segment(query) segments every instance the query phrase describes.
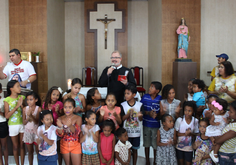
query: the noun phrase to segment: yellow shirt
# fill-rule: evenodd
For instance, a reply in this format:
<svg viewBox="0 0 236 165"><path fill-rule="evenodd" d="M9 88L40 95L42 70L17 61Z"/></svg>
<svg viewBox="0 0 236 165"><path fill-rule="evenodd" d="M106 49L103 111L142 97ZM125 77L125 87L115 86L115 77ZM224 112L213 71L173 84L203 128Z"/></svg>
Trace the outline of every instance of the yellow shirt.
<svg viewBox="0 0 236 165"><path fill-rule="evenodd" d="M217 67L214 67L210 75L214 78L215 77L217 76L215 75L219 76L219 68L218 70L219 66L215 66Z"/></svg>
<svg viewBox="0 0 236 165"><path fill-rule="evenodd" d="M224 142L221 146L219 151L225 153L236 153L236 147L235 149L236 143L236 137L235 137L233 138L232 138ZM229 124L223 129L222 134L223 134L231 130L235 132L236 132L236 123L231 123Z"/></svg>
<svg viewBox="0 0 236 165"><path fill-rule="evenodd" d="M209 87L208 90L214 92L212 91L217 91L221 88L220 87L224 85L227 86L229 91L234 92L236 91L236 78L233 73L233 75L231 75L231 76L227 78L217 77L214 78ZM221 93L223 94L219 94L219 98L225 99L228 103L229 103L235 100L236 99L234 99L227 94L225 93Z"/></svg>

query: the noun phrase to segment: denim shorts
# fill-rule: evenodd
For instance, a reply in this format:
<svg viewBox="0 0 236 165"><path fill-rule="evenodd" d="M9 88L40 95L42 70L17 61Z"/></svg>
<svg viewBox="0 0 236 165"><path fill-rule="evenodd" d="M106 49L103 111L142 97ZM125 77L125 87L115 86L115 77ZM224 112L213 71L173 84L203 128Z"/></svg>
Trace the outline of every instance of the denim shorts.
<svg viewBox="0 0 236 165"><path fill-rule="evenodd" d="M49 156L45 156L38 154L38 165L57 165L58 155L57 154L55 155Z"/></svg>
<svg viewBox="0 0 236 165"><path fill-rule="evenodd" d="M236 163L236 153L226 153L220 152L218 153L219 157L219 164L222 165L235 165Z"/></svg>
<svg viewBox="0 0 236 165"><path fill-rule="evenodd" d="M135 149L136 150L140 148L140 137L130 137L129 139L128 137L128 141L132 144L132 149Z"/></svg>
<svg viewBox="0 0 236 165"><path fill-rule="evenodd" d="M176 155L177 159L182 159L188 162L192 162L193 156L193 151L187 152L188 151L183 151L176 149Z"/></svg>

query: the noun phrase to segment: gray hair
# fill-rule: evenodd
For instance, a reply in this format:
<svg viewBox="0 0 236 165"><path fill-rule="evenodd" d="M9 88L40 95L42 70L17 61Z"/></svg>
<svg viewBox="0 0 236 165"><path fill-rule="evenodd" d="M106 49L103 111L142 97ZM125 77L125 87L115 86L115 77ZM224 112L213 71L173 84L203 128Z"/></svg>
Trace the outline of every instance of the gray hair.
<svg viewBox="0 0 236 165"><path fill-rule="evenodd" d="M119 53L120 57L122 57L122 54L117 50L114 51L110 54L112 55L114 53Z"/></svg>

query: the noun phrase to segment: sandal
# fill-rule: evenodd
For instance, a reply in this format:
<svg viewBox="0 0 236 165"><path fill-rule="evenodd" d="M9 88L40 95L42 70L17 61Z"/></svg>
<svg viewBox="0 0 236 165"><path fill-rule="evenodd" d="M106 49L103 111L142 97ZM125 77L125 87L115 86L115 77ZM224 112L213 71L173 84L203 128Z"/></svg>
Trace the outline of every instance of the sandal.
<svg viewBox="0 0 236 165"><path fill-rule="evenodd" d="M218 163L219 162L219 158L217 156L217 158L213 155L218 155L213 153L215 152L212 150L209 155L214 162L214 163Z"/></svg>

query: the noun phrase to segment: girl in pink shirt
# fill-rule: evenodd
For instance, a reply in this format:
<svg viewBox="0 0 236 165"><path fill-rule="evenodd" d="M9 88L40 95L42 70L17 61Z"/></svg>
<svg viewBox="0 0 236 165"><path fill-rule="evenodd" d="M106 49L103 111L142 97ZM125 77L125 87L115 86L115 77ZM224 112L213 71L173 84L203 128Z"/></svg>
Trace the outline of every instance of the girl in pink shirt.
<svg viewBox="0 0 236 165"><path fill-rule="evenodd" d="M105 120L103 124L103 131L100 135L99 141L98 144L98 150L100 158L100 163L101 165L105 165L109 164L110 165L114 165L114 150L116 142L116 139L113 133L112 133L114 129L114 124L112 120Z"/></svg>
<svg viewBox="0 0 236 165"><path fill-rule="evenodd" d="M63 110L63 103L61 102L62 100L62 89L59 87L54 86L52 87L51 87L47 93L45 100L45 102L43 104L42 108L45 110L52 110L53 114L53 125L57 126L57 118L60 116L62 116Z"/></svg>
<svg viewBox="0 0 236 165"><path fill-rule="evenodd" d="M107 93L106 101L105 99L106 105L101 107L100 112L100 116L98 120L100 122L104 121L105 120L109 119L113 120L113 121L115 124L115 128L118 129L120 124L122 123L121 117L120 115L121 111L120 107L116 106L115 105L117 101L116 102L116 98L114 94L113 93L109 93L108 95Z"/></svg>

